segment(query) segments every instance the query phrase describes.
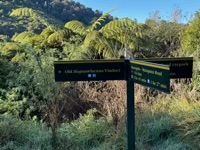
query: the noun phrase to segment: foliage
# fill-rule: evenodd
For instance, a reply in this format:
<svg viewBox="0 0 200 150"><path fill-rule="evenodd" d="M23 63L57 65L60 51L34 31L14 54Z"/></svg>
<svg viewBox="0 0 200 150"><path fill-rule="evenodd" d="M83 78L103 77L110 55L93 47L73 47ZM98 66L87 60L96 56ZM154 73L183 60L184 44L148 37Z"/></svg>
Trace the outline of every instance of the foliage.
<svg viewBox="0 0 200 150"><path fill-rule="evenodd" d="M10 42L9 42L5 43L5 44L0 51L1 55L7 59L12 61L15 62L16 58L15 56L20 53L20 54L24 52L23 51L21 47L18 43Z"/></svg>
<svg viewBox="0 0 200 150"><path fill-rule="evenodd" d="M16 118L21 117L23 117L29 114L23 114L25 110L26 111L30 108L27 108L27 99L23 94L23 97L20 93L21 88L16 87L9 90L4 90L0 89L1 96L0 97L0 114L7 116L15 116Z"/></svg>
<svg viewBox="0 0 200 150"><path fill-rule="evenodd" d="M125 57L156 57L190 55L194 55L194 71L192 83L185 86L182 82L172 81L172 83L177 82L171 96L162 95L157 93L155 94L147 90L141 91L136 88L135 96L138 100L135 107L136 117L136 149L195 149L199 149L199 119L200 81L199 72L200 70L199 59L200 54L198 45L199 39L199 12L197 12L189 24L179 24L176 17L173 22L163 20L158 16L154 18L147 19L145 23L141 24L127 18L114 20L108 13L102 14L73 1L43 0L39 3L35 0L29 1L25 0L8 2L3 0L0 6L0 82L0 139L1 149L89 149L93 150L110 149L126 149L126 107L125 99L126 95L125 89L125 82L117 81L62 83L55 83L54 78L53 60L93 59L118 58L128 53L130 54ZM153 94L153 102L148 98ZM91 110L87 112L89 108L97 108Z"/></svg>
<svg viewBox="0 0 200 150"><path fill-rule="evenodd" d="M10 13L10 16L18 17L19 19L22 18L27 18L25 17L32 18L34 23L34 21L35 21L42 24L46 26L57 24L58 24L58 25L63 23L55 18L51 17L50 17L46 14L44 12L37 10L33 10L32 8L28 8L24 7L26 8L18 8L14 10Z"/></svg>
<svg viewBox="0 0 200 150"><path fill-rule="evenodd" d="M133 53L135 53L135 51L137 48L139 44L139 38L143 37L142 36L142 29L141 25L136 22L131 20L127 18L123 19L114 20L110 22L101 29L100 32L104 34L107 38L112 39L114 39L120 42L123 46L124 51L130 51Z"/></svg>
<svg viewBox="0 0 200 150"><path fill-rule="evenodd" d="M6 1L1 1L0 10L1 19L0 24L1 24L0 29L0 34L12 36L17 32L18 33L26 31L31 31L35 33L40 33L43 29L49 25L62 25L66 22L74 20L77 20L82 22L88 26L96 18L100 17L103 13L99 11L98 10L94 11L90 8L88 8L81 4L73 1L64 1L50 0L44 1L46 0L41 0L39 4L38 1L34 0L30 1L24 0L20 0L22 1L14 1L10 2ZM106 19L105 24L114 18L110 16ZM104 25L103 23L102 26Z"/></svg>
<svg viewBox="0 0 200 150"><path fill-rule="evenodd" d="M29 8L18 8L14 10L13 10L10 15L11 16L20 16L18 17L28 16L33 17L35 15L33 9Z"/></svg>
<svg viewBox="0 0 200 150"><path fill-rule="evenodd" d="M73 32L83 35L85 35L86 29L87 29L85 25L83 23L76 20L72 20L74 21L70 21L65 24L65 27L72 30Z"/></svg>
<svg viewBox="0 0 200 150"><path fill-rule="evenodd" d="M99 145L99 143L101 143L108 137L109 137L112 131L112 124L107 121L103 119L95 119L93 115L95 112L95 110L90 110L86 115L82 116L77 120L68 124L63 124L60 129L61 134L66 136L66 140L67 138L68 140L69 145L73 145L74 146L69 148L71 149L75 149L78 147L76 146L84 147L84 148L88 147L88 149L95 145Z"/></svg>
<svg viewBox="0 0 200 150"><path fill-rule="evenodd" d="M185 30L183 31L182 36L182 40L183 50L188 56L188 54L190 55L194 53L195 51L199 51L199 42L200 36L199 32L200 24L200 12L196 12L195 15L195 16L190 22L187 26Z"/></svg>
<svg viewBox="0 0 200 150"><path fill-rule="evenodd" d="M48 129L46 128L44 124L38 123L34 121L23 121L12 118L2 117L1 115L0 122L0 136L1 148L2 150L13 149L19 150L34 149L48 150L51 149L50 140L50 133Z"/></svg>
<svg viewBox="0 0 200 150"><path fill-rule="evenodd" d="M74 88L77 89L79 96L80 94L79 99L82 99L86 101L92 102L99 105L96 106L96 108L100 113L100 115L104 116L109 119L113 120L115 125L117 125L120 121L126 111L125 100L126 99L125 82L121 81L104 81L96 82L93 81L89 82L89 84L86 82L79 82L75 84Z"/></svg>
<svg viewBox="0 0 200 150"><path fill-rule="evenodd" d="M199 149L199 111L200 107L199 102L170 96L161 98L152 104L144 103L143 107L136 107L136 149L175 149L191 149L195 150ZM96 110L90 110L87 114L83 115L78 119L69 123L63 123L60 128L58 134L59 149L73 149L92 150L96 149L98 150L107 148L112 149L126 149L126 124L125 117L121 121L116 128L111 121L105 120L105 118L96 118L95 116ZM51 149L50 138L50 130L42 123L38 123L34 121L23 121L2 117L0 124L1 128L0 133L1 140L4 139L2 149L10 148L21 149Z"/></svg>
<svg viewBox="0 0 200 150"><path fill-rule="evenodd" d="M143 57L166 57L174 55L173 53L177 51L181 46L181 38L180 40L181 33L184 29L185 25L183 24L179 24L175 22L167 22L163 20L147 19L144 25L143 32L144 30L144 37L141 42L142 42L142 45L140 46L140 50L137 54Z"/></svg>
<svg viewBox="0 0 200 150"><path fill-rule="evenodd" d="M109 12L110 13L114 10L110 10L112 11L107 12L100 16L97 20L93 22L92 26L87 30L88 32L92 31L99 28L96 28L101 25L101 22L105 22L106 18L109 16Z"/></svg>
<svg viewBox="0 0 200 150"><path fill-rule="evenodd" d="M15 83L15 86L21 87L24 89L24 93L29 92L27 93L31 95L31 100L36 101L42 104L42 100L45 102L49 102L54 100L57 94L58 90L58 86L55 82L53 76L53 62L54 58L52 57L53 53L50 50L43 55L41 55L41 51L40 50L36 51L34 50L30 47L24 47L26 52L26 60L22 63L21 64L21 70L19 73ZM44 106L42 105L37 105L42 107Z"/></svg>
<svg viewBox="0 0 200 150"><path fill-rule="evenodd" d="M6 81L8 80L8 76L10 72L14 69L15 69L13 65L6 61L0 58L0 89L3 88L1 89L6 89L7 85L7 82Z"/></svg>
<svg viewBox="0 0 200 150"><path fill-rule="evenodd" d="M96 25L101 25L101 22L105 21L106 18L110 12L107 12L97 19L90 27L86 28L84 24L80 22L76 21L72 21L65 24L65 27L71 30L84 36L83 48L84 48L88 49L87 53L91 53L95 50L97 51L97 55L93 57L96 59L111 58L119 58L120 52L122 51L126 51L128 50L134 53L134 52L138 46L139 42L139 38L141 38L142 31L141 29L141 25L129 19L120 19L114 20L104 26L99 30ZM89 58L91 59L91 55Z"/></svg>
<svg viewBox="0 0 200 150"><path fill-rule="evenodd" d="M190 133L197 133L197 134L192 137L198 140L198 129L193 128L192 124L195 123L187 124L188 128L183 126L185 125L180 122L186 122L190 121L190 118L196 118L198 121L199 115L199 103L195 101L191 101L184 98L176 98L172 96L166 98L162 98L158 100L151 106L147 104L143 104L143 106L136 110L136 136L138 137L137 142L138 149L149 147L152 147L152 149L162 149L162 148L166 149L172 147L179 149L198 149L199 145L194 144L192 140L185 141L184 139L180 138L180 136L186 135ZM173 140L175 142L172 142L172 138Z"/></svg>

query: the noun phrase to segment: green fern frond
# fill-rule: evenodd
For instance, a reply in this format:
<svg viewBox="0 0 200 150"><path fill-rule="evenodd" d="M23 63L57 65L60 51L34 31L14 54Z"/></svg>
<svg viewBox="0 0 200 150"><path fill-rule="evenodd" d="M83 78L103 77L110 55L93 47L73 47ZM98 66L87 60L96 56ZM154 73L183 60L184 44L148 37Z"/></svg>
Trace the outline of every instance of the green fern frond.
<svg viewBox="0 0 200 150"><path fill-rule="evenodd" d="M73 20L74 21L70 21L66 23L64 27L68 29L71 29L72 31L81 35L84 35L87 28L86 27L83 23L79 21Z"/></svg>
<svg viewBox="0 0 200 150"><path fill-rule="evenodd" d="M11 12L10 16L21 17L28 17L34 20L36 20L41 23L47 26L52 25L50 26L54 26L56 24L64 24L61 21L55 18L49 17L49 15L44 13L44 12L37 10L33 10L35 9L24 7L26 8L19 8L15 9Z"/></svg>
<svg viewBox="0 0 200 150"><path fill-rule="evenodd" d="M113 10L114 12L114 9L110 11L105 13L101 16L92 24L91 29L90 27L87 31L89 32L92 31L96 29L99 24L100 26L102 21L103 23L105 20L109 15Z"/></svg>
<svg viewBox="0 0 200 150"><path fill-rule="evenodd" d="M64 30L59 30L55 32L48 37L47 42L53 44L54 43L61 42L65 41L65 40L70 38L71 34L72 36L73 34L70 30L66 29L62 29Z"/></svg>
<svg viewBox="0 0 200 150"><path fill-rule="evenodd" d="M7 42L3 48L1 49L1 53L4 57L5 55L6 57L11 58L15 56L16 52L20 52L22 49L20 45L14 42Z"/></svg>
<svg viewBox="0 0 200 150"><path fill-rule="evenodd" d="M48 27L44 29L40 34L41 35L46 39L52 34L56 31L55 29L51 27Z"/></svg>
<svg viewBox="0 0 200 150"><path fill-rule="evenodd" d="M11 16L15 16L20 17L27 16L34 17L35 15L35 11L34 13L33 9L25 7L26 8L18 8L12 11L10 15Z"/></svg>
<svg viewBox="0 0 200 150"><path fill-rule="evenodd" d="M41 35L36 35L32 37L29 39L29 43L33 46L31 47L40 47L41 46L41 42L42 44L44 40L45 42L45 37Z"/></svg>
<svg viewBox="0 0 200 150"><path fill-rule="evenodd" d="M127 18L124 19L114 20L109 23L103 27L100 31L102 33L109 39L114 39L118 41L123 45L132 49L134 49L135 48L137 44L137 40L136 39L141 37L142 35L142 26L137 23Z"/></svg>
<svg viewBox="0 0 200 150"><path fill-rule="evenodd" d="M100 31L100 32L104 33L102 32L106 32L110 30L123 30L134 31L138 30L138 32L141 28L141 26L137 23L131 20L132 19L124 18L126 19L122 19L114 20L105 25Z"/></svg>
<svg viewBox="0 0 200 150"><path fill-rule="evenodd" d="M11 62L16 62L14 63L18 62L21 62L25 60L26 54L24 53L17 53L11 60Z"/></svg>
<svg viewBox="0 0 200 150"><path fill-rule="evenodd" d="M29 39L34 36L34 33L25 31L26 32L23 32L19 34L12 37L12 40L16 42L24 43L28 43Z"/></svg>
<svg viewBox="0 0 200 150"><path fill-rule="evenodd" d="M99 32L94 30L94 31L89 32L86 36L84 40L84 45L87 47L94 46L94 42L95 44L97 42L97 38L99 38L103 35Z"/></svg>

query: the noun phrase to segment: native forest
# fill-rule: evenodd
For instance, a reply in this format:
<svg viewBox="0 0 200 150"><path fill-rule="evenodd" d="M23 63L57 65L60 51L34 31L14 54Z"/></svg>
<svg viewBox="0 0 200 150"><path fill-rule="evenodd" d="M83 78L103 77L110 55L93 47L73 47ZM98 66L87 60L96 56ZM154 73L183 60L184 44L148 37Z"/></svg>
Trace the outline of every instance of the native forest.
<svg viewBox="0 0 200 150"><path fill-rule="evenodd" d="M193 57L193 74L191 79L172 79L170 85L171 94L166 94L153 89L136 84L134 89L135 95L135 146L137 150L200 150L200 144L200 22L200 11L198 10L191 16L187 16L178 8L174 8L167 20L161 17L159 11L151 12L143 24L134 19L114 17L110 14L118 9L112 8L107 12L90 8L72 0L0 0L0 7L0 150L127 150L127 128L126 81L87 81L65 82L55 82L54 75L54 61L92 60L134 58L192 57ZM183 19L188 21L183 23Z"/></svg>

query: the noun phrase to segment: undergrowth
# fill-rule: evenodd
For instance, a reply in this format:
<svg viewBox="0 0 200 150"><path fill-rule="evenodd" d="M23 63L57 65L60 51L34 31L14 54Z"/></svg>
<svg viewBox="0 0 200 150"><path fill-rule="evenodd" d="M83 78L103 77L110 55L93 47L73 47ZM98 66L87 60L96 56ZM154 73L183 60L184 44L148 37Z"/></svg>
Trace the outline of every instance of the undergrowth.
<svg viewBox="0 0 200 150"><path fill-rule="evenodd" d="M189 98L189 93L186 92L181 95L175 95L175 94L167 96L160 95L151 103L144 102L141 106L136 108L136 149L141 150L200 150L200 102L193 98ZM99 116L97 117L94 115L97 110L93 109L88 111L85 115L81 115L79 119L69 122L62 123L59 128L58 133L58 149L63 150L127 150L127 145L126 116L125 114L117 125L107 118ZM3 116L0 117L0 138L1 150L23 150L27 149L34 150L51 150L51 130L44 122L37 122L33 120L25 121Z"/></svg>

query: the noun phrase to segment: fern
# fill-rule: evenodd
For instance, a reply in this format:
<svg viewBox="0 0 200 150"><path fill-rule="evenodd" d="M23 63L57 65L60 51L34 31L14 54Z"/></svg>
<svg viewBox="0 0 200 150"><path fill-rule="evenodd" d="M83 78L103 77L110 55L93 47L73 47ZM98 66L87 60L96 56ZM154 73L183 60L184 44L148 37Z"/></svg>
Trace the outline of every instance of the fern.
<svg viewBox="0 0 200 150"><path fill-rule="evenodd" d="M94 46L94 43L97 42L97 38L99 37L100 38L102 36L100 32L96 31L93 31L89 32L86 36L84 40L84 44L87 48L88 47Z"/></svg>
<svg viewBox="0 0 200 150"><path fill-rule="evenodd" d="M40 35L44 36L45 40L46 39L52 34L57 31L56 30L55 28L54 30L54 27L49 26L43 30Z"/></svg>
<svg viewBox="0 0 200 150"><path fill-rule="evenodd" d="M18 42L23 44L28 43L30 38L34 36L35 35L31 32L30 32L24 31L26 32L23 32L19 34L13 36L12 39L13 41Z"/></svg>
<svg viewBox="0 0 200 150"><path fill-rule="evenodd" d="M14 42L7 42L5 45L0 51L2 55L9 59L13 58L16 54L17 52L21 52L22 50L21 46L18 44Z"/></svg>
<svg viewBox="0 0 200 150"><path fill-rule="evenodd" d="M13 10L11 14L9 15L12 16L22 17L26 16L35 17L35 11L34 13L33 9L29 8L18 8L14 10Z"/></svg>
<svg viewBox="0 0 200 150"><path fill-rule="evenodd" d="M108 12L107 12L101 16L92 24L91 29L90 27L87 31L89 32L94 30L98 28L97 27L99 24L100 26L102 21L105 22L105 18L106 20L107 16L109 16L109 14L115 9L112 10Z"/></svg>
<svg viewBox="0 0 200 150"><path fill-rule="evenodd" d="M72 21L68 22L67 22L64 27L68 29L70 29L74 32L82 35L85 35L85 32L87 28L86 27L83 23L75 20Z"/></svg>
<svg viewBox="0 0 200 150"><path fill-rule="evenodd" d="M120 42L126 48L134 50L136 47L138 43L138 38L139 38L143 35L141 34L142 30L142 27L140 25L133 21L127 18L123 19L121 19L112 21L103 27L100 31L103 34L109 39L114 39Z"/></svg>
<svg viewBox="0 0 200 150"><path fill-rule="evenodd" d="M52 25L50 26L55 26L55 24L60 25L64 24L63 23L57 19L55 18L50 17L46 14L45 13L38 10L33 10L35 9L24 7L26 8L19 8L15 9L11 12L10 16L19 17L28 17L47 26Z"/></svg>
<svg viewBox="0 0 200 150"><path fill-rule="evenodd" d="M69 29L62 29L64 30L59 30L50 35L47 40L48 43L54 43L61 42L66 41L64 40L71 38L69 37L73 35L73 31L72 33Z"/></svg>
<svg viewBox="0 0 200 150"><path fill-rule="evenodd" d="M142 36L141 33L141 26L135 22L131 20L126 18L127 19L124 19L114 20L109 23L103 27L100 31L100 32L104 33L107 37L111 36L111 37L117 33L124 33L122 32L130 33L138 37L141 36Z"/></svg>
<svg viewBox="0 0 200 150"><path fill-rule="evenodd" d="M38 47L38 48L42 47L42 43L47 39L43 38L45 37L41 35L34 35L34 36L30 38L28 42L33 46L31 47Z"/></svg>

